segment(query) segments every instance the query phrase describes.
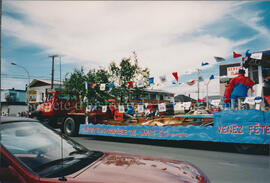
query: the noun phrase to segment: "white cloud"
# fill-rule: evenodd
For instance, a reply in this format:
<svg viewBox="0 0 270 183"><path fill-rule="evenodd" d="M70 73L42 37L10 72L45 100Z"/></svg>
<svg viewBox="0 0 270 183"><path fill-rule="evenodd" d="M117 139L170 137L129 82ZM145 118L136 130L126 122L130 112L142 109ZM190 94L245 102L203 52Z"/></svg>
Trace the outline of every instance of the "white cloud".
<svg viewBox="0 0 270 183"><path fill-rule="evenodd" d="M237 42L222 37L207 33L207 25L209 25L222 20L225 15L230 14L234 6L240 3L228 2L192 2L184 1L162 2L158 1L150 2L137 1L119 2L64 1L22 1L15 2L5 2L9 10L15 11L23 15L23 19L16 19L6 16L2 16L3 32L9 36L13 36L23 41L28 44L30 43L38 46L44 48L44 52L48 54L55 53L63 55L62 62L67 63L73 63L87 67L96 68L100 66L107 67L110 62L114 60L118 62L121 58L130 56L132 51L136 51L141 65L150 68L151 75L157 78L161 75L167 75L167 78L172 77L171 72L184 73L189 70L193 70L200 66L201 62L215 63L213 56L220 56L224 57L232 54L232 48L250 41L251 39L242 40ZM252 22L258 22L260 18L254 18Z"/></svg>
<svg viewBox="0 0 270 183"><path fill-rule="evenodd" d="M199 64L204 57L212 57L212 54L218 55L228 51L231 47L231 42L224 38L206 35L200 36L193 35L193 39L181 42L176 39L182 37L186 34L198 33L205 26L218 20L229 11L231 4L224 2L213 3L211 2L89 2L85 1L79 2L69 1L47 2L39 1L37 2L29 1L20 2L16 1L7 4L26 16L21 20L16 20L10 17L3 16L3 29L5 33L16 37L21 40L35 44L44 47L47 53L56 53L64 55L63 62L75 62L82 65L94 67L98 65L106 66L113 60L120 60L122 57L129 56L135 49L142 64L150 68L152 72L156 73L165 72L171 72L175 70L184 71L184 68L193 67Z"/></svg>

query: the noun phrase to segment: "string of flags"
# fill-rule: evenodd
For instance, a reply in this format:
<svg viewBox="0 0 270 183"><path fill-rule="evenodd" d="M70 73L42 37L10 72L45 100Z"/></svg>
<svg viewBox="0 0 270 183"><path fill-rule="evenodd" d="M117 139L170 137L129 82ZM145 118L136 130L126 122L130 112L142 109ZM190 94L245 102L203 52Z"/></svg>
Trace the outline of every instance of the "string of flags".
<svg viewBox="0 0 270 183"><path fill-rule="evenodd" d="M263 53L252 53L254 54L249 53L249 50L247 50L244 57L241 56L243 55L234 51L233 52L233 58L237 58L242 57L242 61L245 61L245 57L251 57L255 59L261 59L262 55L261 54ZM155 83L155 79L154 77L150 77L148 78L148 82L150 85L151 86L156 85L154 86L159 86L167 81L167 79L165 75L163 75L159 77L160 81L160 83ZM144 87L144 82L143 80L139 80L136 82L132 81L128 81L127 85L128 84L130 88L134 88L134 86L140 87ZM175 85L179 85L184 84L179 82L179 76L177 72L172 72L172 76L173 76L175 80L172 81L172 84ZM85 88L87 89L96 87L97 85L97 83L92 83L90 84L86 82L85 84ZM214 58L216 61L217 62L222 62L226 60L226 59L222 57L214 56ZM186 84L190 86L194 85L196 82L197 81L193 79L186 82ZM101 91L105 91L106 89L106 85L105 83L101 83L99 86ZM114 87L114 83L109 83L108 86L110 92ZM201 65L203 67L209 65L211 65L207 62L202 62ZM211 80L215 79L215 76L213 75L212 74L209 78L209 80ZM199 76L198 81L199 82L203 81L203 78Z"/></svg>

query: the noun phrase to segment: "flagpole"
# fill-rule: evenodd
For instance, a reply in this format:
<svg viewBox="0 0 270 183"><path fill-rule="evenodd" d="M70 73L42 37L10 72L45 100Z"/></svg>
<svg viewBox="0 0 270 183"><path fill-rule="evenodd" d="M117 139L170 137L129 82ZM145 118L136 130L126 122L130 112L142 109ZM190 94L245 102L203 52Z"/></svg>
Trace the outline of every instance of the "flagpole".
<svg viewBox="0 0 270 183"><path fill-rule="evenodd" d="M199 93L200 93L199 83L199 79L200 69L199 68L197 69L198 73L198 79L197 83L198 93L198 99L197 99L199 102L199 97L200 97Z"/></svg>

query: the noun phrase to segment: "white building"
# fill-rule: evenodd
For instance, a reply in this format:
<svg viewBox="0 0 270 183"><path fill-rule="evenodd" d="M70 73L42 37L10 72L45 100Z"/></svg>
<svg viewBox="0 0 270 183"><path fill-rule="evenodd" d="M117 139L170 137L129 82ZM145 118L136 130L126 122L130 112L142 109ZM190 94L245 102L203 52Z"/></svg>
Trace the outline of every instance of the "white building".
<svg viewBox="0 0 270 183"><path fill-rule="evenodd" d="M33 79L30 83L28 89L29 103L32 104L36 104L41 103L45 101L47 91L51 90L51 80L41 79ZM54 89L59 88L61 85L62 84L58 81L54 81Z"/></svg>

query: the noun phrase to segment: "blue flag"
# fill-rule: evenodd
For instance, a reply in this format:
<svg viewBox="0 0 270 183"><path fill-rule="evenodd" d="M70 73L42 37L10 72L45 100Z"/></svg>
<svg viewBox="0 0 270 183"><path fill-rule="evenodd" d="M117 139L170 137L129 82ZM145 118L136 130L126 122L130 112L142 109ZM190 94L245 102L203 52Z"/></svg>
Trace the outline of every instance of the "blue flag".
<svg viewBox="0 0 270 183"><path fill-rule="evenodd" d="M251 52L250 54L248 49L245 54L247 58L248 57L251 56Z"/></svg>
<svg viewBox="0 0 270 183"><path fill-rule="evenodd" d="M111 83L107 86L109 86L109 90L111 91L113 89L114 85L115 84Z"/></svg>
<svg viewBox="0 0 270 183"><path fill-rule="evenodd" d="M214 75L211 75L209 79L211 80L214 79Z"/></svg>
<svg viewBox="0 0 270 183"><path fill-rule="evenodd" d="M207 62L203 63L205 62L202 62L201 66L205 66L210 64Z"/></svg>
<svg viewBox="0 0 270 183"><path fill-rule="evenodd" d="M152 78L148 78L150 84L154 84L154 77L150 77Z"/></svg>

